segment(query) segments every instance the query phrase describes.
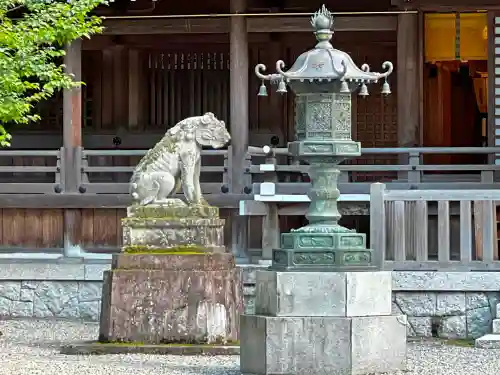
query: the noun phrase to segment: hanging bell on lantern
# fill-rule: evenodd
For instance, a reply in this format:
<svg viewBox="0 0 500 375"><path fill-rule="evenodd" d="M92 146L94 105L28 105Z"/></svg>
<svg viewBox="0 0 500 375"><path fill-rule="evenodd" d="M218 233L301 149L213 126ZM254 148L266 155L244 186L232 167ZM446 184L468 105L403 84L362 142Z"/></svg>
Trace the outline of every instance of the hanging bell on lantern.
<svg viewBox="0 0 500 375"><path fill-rule="evenodd" d="M381 94L383 95L387 95L391 94L391 91L389 83L386 81L385 81L382 87Z"/></svg>
<svg viewBox="0 0 500 375"><path fill-rule="evenodd" d="M287 93L287 90L286 85L284 81L285 80L281 80L279 83L277 91L277 93L283 94Z"/></svg>
<svg viewBox="0 0 500 375"><path fill-rule="evenodd" d="M361 86L360 90L358 94L359 96L364 97L368 96L369 95L367 87L365 83L364 82Z"/></svg>
<svg viewBox="0 0 500 375"><path fill-rule="evenodd" d="M259 88L258 96L266 97L268 96L267 89L263 81L262 82L262 83Z"/></svg>
<svg viewBox="0 0 500 375"><path fill-rule="evenodd" d="M342 80L340 91L340 93L345 94L351 93L350 92L347 82L344 80Z"/></svg>

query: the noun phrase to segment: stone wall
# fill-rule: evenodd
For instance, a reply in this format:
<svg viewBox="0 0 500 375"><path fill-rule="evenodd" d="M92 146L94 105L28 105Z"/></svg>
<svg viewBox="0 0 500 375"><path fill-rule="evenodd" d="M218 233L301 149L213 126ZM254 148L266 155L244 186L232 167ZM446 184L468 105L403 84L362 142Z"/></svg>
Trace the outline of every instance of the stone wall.
<svg viewBox="0 0 500 375"><path fill-rule="evenodd" d="M100 312L100 303L102 288L102 282L89 282L83 281L79 282L69 281L2 281L0 284L0 317L67 318L89 320L94 321L98 320Z"/></svg>
<svg viewBox="0 0 500 375"><path fill-rule="evenodd" d="M500 299L500 292L393 292L393 312L402 313L408 315L408 334L412 336L437 336L445 338L477 338L491 332L492 321L496 315L496 306Z"/></svg>
<svg viewBox="0 0 500 375"><path fill-rule="evenodd" d="M414 336L439 336L445 338L476 338L491 332L492 321L496 314L496 306L500 301L500 272L439 272L403 271L393 273L393 309L395 313L405 313L408 317L408 334ZM99 316L102 281L102 272L109 268L109 264L75 264L71 263L43 264L0 264L0 317L70 318L97 321ZM246 313L254 313L255 267L243 266L245 309Z"/></svg>
<svg viewBox="0 0 500 375"><path fill-rule="evenodd" d="M51 262L7 262L4 259L0 267L0 318L32 317L37 318L62 318L79 319L95 321L99 319L100 309L100 302L102 290L102 277L103 271L110 268L109 263L97 264L89 264L82 262L63 262L59 263Z"/></svg>

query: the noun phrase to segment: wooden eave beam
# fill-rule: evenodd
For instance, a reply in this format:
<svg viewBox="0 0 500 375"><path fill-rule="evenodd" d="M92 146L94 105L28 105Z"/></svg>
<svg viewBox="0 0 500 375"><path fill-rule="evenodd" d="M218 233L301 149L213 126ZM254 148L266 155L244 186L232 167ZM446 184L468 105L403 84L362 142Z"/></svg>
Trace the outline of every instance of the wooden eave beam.
<svg viewBox="0 0 500 375"><path fill-rule="evenodd" d="M104 19L105 35L162 34L176 34L197 33L206 34L229 33L229 18L162 19ZM312 32L308 17L279 17L248 17L247 22L247 32L252 33L291 32ZM356 31L392 31L397 29L397 15L378 15L376 16L340 16L335 19L335 32Z"/></svg>
<svg viewBox="0 0 500 375"><path fill-rule="evenodd" d="M391 4L399 9L410 10L435 11L468 11L487 10L500 9L500 3L496 0L391 0Z"/></svg>

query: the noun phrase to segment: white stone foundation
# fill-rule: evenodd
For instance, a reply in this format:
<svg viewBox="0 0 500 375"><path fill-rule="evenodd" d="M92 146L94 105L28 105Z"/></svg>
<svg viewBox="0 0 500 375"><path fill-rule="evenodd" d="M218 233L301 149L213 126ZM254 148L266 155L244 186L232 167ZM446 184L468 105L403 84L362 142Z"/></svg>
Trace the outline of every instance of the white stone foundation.
<svg viewBox="0 0 500 375"><path fill-rule="evenodd" d="M500 297L500 272L436 272L402 271L392 273L392 313L397 314L405 313L408 317L408 336L430 336L435 335L445 338L477 338L493 332L493 324L497 327L495 333L500 333L500 322L494 322ZM9 262L4 259L0 267L0 317L5 318L15 317L58 318L82 319L98 321L102 283L102 272L110 268L110 264L82 263L69 262L63 263L53 263L37 261L23 262ZM245 311L249 314L255 313L255 269L260 266L242 266L244 278Z"/></svg>
<svg viewBox="0 0 500 375"><path fill-rule="evenodd" d="M393 315L360 317L273 317L258 315L242 315L240 328L240 364L242 374L312 374L317 375L344 374L361 375L375 373L384 373L396 370L404 370L406 366L406 317Z"/></svg>
<svg viewBox="0 0 500 375"><path fill-rule="evenodd" d="M316 375L338 374L353 375L387 372L406 369L406 352L407 320L405 315L391 315L391 272L298 272L256 271L256 284L255 315L243 314L240 318L240 367L242 374L266 375L271 374Z"/></svg>

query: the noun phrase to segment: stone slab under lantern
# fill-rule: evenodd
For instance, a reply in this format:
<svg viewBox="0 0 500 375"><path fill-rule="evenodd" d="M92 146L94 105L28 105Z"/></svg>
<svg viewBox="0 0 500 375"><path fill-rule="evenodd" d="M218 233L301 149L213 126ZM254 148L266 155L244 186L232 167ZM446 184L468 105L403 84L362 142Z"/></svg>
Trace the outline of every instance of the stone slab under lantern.
<svg viewBox="0 0 500 375"><path fill-rule="evenodd" d="M140 343L161 345L170 344L223 345L237 342L239 338L239 315L243 309L240 273L236 267L233 255L225 251L223 240L223 220L219 218L217 208L205 206L188 206L173 199L169 204L129 207L127 218L123 219L124 236L123 253L113 256L112 269L104 273L104 278L99 341L104 342Z"/></svg>
<svg viewBox="0 0 500 375"><path fill-rule="evenodd" d="M358 375L406 370L406 315L396 315L361 317L343 317L321 316L279 317L256 315L241 315L240 369L243 375L265 375L286 374L309 375Z"/></svg>
<svg viewBox="0 0 500 375"><path fill-rule="evenodd" d="M285 316L340 316L351 317L362 316L391 315L392 311L392 279L391 272L288 272L266 271L256 271L256 292L255 313L259 315L284 317Z"/></svg>
<svg viewBox="0 0 500 375"><path fill-rule="evenodd" d="M392 281L391 272L278 272L269 270L256 272L256 286L255 315L241 315L240 336L240 366L242 374L267 375L275 374L320 375L334 374L357 375L402 370L406 369L406 356L407 320L405 315L393 315L391 309Z"/></svg>

